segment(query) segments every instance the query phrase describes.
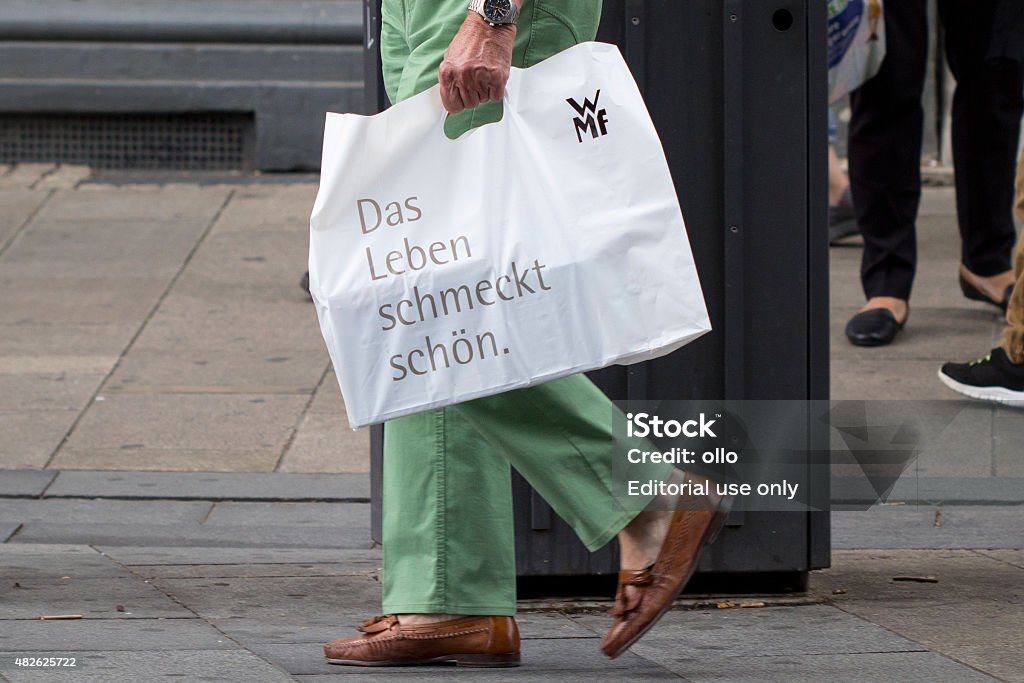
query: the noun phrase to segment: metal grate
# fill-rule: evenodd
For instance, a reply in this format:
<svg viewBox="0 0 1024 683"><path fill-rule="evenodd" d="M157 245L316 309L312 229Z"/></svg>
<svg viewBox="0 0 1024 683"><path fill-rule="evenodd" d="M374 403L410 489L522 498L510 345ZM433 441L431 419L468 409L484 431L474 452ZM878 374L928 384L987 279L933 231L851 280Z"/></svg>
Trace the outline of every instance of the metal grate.
<svg viewBox="0 0 1024 683"><path fill-rule="evenodd" d="M44 162L88 165L97 168L182 170L251 170L253 163L254 118L252 114L212 113L204 114L0 114L0 163Z"/></svg>

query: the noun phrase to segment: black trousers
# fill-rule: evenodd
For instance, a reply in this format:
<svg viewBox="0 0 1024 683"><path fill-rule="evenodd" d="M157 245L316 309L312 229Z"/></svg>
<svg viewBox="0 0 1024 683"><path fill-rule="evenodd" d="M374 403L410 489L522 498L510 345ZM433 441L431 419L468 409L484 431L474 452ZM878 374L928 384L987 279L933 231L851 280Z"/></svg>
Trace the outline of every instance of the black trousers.
<svg viewBox="0 0 1024 683"><path fill-rule="evenodd" d="M958 216L964 265L976 275L989 276L1010 270L1015 237L1012 210L1016 154L1024 102L1024 63L1006 46L1024 42L1024 28L1019 21L1007 25L996 21L996 14L1018 0L939 0L939 9L946 36L946 57L957 83L953 101L952 130ZM926 0L895 0L885 3L886 56L879 73L851 95L852 116L848 141L850 178L858 224L865 241L861 271L862 284L866 297L889 296L909 300L916 268L917 248L915 227L920 197L920 165L923 116L921 101L927 63L928 33Z"/></svg>

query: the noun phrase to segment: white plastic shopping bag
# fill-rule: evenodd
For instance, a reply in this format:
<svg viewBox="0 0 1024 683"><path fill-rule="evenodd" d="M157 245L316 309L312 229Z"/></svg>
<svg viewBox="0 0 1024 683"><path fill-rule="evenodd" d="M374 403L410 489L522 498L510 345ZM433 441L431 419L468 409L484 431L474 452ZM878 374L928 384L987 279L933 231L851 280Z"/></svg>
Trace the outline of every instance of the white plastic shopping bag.
<svg viewBox="0 0 1024 683"><path fill-rule="evenodd" d="M885 25L882 4L882 0L827 0L827 7L829 103L834 103L846 94L858 88L877 73L885 56Z"/></svg>
<svg viewBox="0 0 1024 683"><path fill-rule="evenodd" d="M660 142L637 87L616 46L586 42L526 70L512 69L501 121L478 128L453 141L442 131L446 116L436 87L373 117L329 113L326 124L321 182L311 219L310 286L322 331L344 395L351 426L361 426L613 364L634 362L664 355L710 330L710 324L677 199Z"/></svg>

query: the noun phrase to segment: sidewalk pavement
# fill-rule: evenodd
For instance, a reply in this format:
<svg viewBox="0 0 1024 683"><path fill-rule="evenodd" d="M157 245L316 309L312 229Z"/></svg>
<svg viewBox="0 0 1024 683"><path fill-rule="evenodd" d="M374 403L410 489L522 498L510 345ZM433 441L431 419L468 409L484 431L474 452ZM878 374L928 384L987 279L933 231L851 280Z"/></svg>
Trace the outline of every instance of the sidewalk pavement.
<svg viewBox="0 0 1024 683"><path fill-rule="evenodd" d="M313 178L183 176L169 184L156 177L92 175L82 168L26 165L0 169L0 550L0 681L135 681L140 680L315 681L349 674L382 679L382 671L332 667L323 663L318 644L353 632L352 626L378 611L380 553L369 540L367 435L345 428L343 408L311 308L296 285L305 265L307 216L316 190ZM438 668L389 671L407 682L453 676L485 680L898 681L1024 681L1024 531L1024 412L951 402L952 425L931 442L883 507L833 514L833 568L813 574L807 595L732 598L765 607L719 609L714 597L687 598L626 656L610 662L597 652L607 601L523 602L524 667L514 672ZM975 358L997 343L998 313L963 300L956 286L957 251L952 189L927 188L920 221L922 261L909 327L889 349L855 349L842 339L842 326L859 304L856 247L832 249L833 399L953 399L934 377L941 360ZM78 668L62 670L17 667L15 656L76 657ZM81 614L82 620L39 620L60 614Z"/></svg>

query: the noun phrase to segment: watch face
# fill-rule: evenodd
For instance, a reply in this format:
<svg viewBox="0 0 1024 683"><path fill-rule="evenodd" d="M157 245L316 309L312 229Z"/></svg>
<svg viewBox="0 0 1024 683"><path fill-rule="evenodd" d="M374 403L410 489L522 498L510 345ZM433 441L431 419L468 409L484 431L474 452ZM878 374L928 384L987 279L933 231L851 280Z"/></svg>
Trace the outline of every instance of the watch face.
<svg viewBox="0 0 1024 683"><path fill-rule="evenodd" d="M484 15L487 21L497 24L507 22L511 16L512 10L511 0L485 0L483 7Z"/></svg>

